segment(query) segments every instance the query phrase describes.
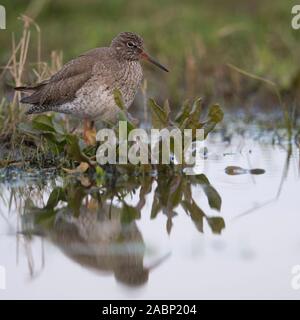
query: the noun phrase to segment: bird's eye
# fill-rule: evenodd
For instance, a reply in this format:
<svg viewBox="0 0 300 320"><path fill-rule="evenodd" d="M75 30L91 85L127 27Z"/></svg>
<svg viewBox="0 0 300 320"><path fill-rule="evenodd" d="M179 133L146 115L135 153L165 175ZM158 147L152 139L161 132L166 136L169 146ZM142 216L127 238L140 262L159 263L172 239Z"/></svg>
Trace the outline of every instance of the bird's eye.
<svg viewBox="0 0 300 320"><path fill-rule="evenodd" d="M127 46L130 48L136 47L135 46L135 45L132 41L128 41L130 42L127 42Z"/></svg>

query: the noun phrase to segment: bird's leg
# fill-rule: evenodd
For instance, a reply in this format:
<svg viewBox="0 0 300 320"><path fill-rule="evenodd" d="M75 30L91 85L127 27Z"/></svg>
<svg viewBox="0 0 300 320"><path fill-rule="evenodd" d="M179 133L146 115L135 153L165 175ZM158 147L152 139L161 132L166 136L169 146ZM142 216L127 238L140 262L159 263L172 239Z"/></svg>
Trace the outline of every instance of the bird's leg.
<svg viewBox="0 0 300 320"><path fill-rule="evenodd" d="M87 145L91 145L95 144L96 140L96 131L94 127L94 122L87 119L84 119L83 137L85 142Z"/></svg>
<svg viewBox="0 0 300 320"><path fill-rule="evenodd" d="M88 122L89 121L88 119L84 119L83 122L83 136L84 140L87 144L88 140L87 142L88 139L87 138Z"/></svg>

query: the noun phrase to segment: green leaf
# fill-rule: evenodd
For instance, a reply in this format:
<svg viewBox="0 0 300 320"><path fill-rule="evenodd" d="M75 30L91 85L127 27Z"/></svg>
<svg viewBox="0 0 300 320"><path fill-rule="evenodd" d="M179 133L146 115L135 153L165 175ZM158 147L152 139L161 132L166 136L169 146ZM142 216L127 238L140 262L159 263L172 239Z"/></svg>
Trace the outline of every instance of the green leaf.
<svg viewBox="0 0 300 320"><path fill-rule="evenodd" d="M126 121L127 123L127 134L131 133L129 132L131 131L136 128L136 127L132 120L133 119L127 111L120 111L118 114L118 120L121 121Z"/></svg>
<svg viewBox="0 0 300 320"><path fill-rule="evenodd" d="M163 109L165 112L165 113L169 119L170 111L171 113L169 102L167 99L164 104Z"/></svg>
<svg viewBox="0 0 300 320"><path fill-rule="evenodd" d="M33 128L31 123L27 123L21 122L23 123L18 124L18 130L26 134L27 134L31 135L36 136L40 134L40 131Z"/></svg>
<svg viewBox="0 0 300 320"><path fill-rule="evenodd" d="M213 122L218 123L222 121L224 116L224 112L222 110L219 105L215 104L216 105L212 105L209 109L208 116L209 120Z"/></svg>
<svg viewBox="0 0 300 320"><path fill-rule="evenodd" d="M58 133L54 133L56 134L53 134L55 138L56 143L59 144L65 144L66 140L66 135L62 135Z"/></svg>
<svg viewBox="0 0 300 320"><path fill-rule="evenodd" d="M102 167L101 168L98 164L95 169L96 182L97 186L101 186L104 183L105 179L105 172Z"/></svg>
<svg viewBox="0 0 300 320"><path fill-rule="evenodd" d="M90 164L90 160L81 150L79 144L79 140L77 136L73 135L68 135L66 136L67 146L67 152L70 158L76 161L81 162L86 162Z"/></svg>
<svg viewBox="0 0 300 320"><path fill-rule="evenodd" d="M36 116L32 121L32 125L34 129L39 130L43 132L55 132L55 129L52 121L53 117L52 116L42 115L38 115L40 116Z"/></svg>
<svg viewBox="0 0 300 320"><path fill-rule="evenodd" d="M166 110L162 109L153 99L149 99L149 106L151 110L152 120L152 124L153 128L162 129L168 127L169 123L169 119Z"/></svg>
<svg viewBox="0 0 300 320"><path fill-rule="evenodd" d="M191 111L191 107L188 101L185 101L182 106L179 112L178 113L175 118L175 122L177 123L180 128L184 122L189 116Z"/></svg>
<svg viewBox="0 0 300 320"><path fill-rule="evenodd" d="M202 112L202 100L201 98L197 98L194 103L191 111L189 117L189 122L190 128L199 128L200 121L200 117Z"/></svg>
<svg viewBox="0 0 300 320"><path fill-rule="evenodd" d="M219 105L214 105L209 108L208 116L208 120L203 124L204 133L204 137L206 138L208 134L212 131L219 122L222 121L224 114L222 110Z"/></svg>
<svg viewBox="0 0 300 320"><path fill-rule="evenodd" d="M65 144L65 139L60 140L61 136L57 137L56 138L56 134L52 132L46 132L42 133L39 133L38 137L42 136L44 139L42 141L47 143L44 145L47 145L53 154L57 155L63 152Z"/></svg>
<svg viewBox="0 0 300 320"><path fill-rule="evenodd" d="M194 102L192 109L191 110L189 106L187 107L183 107L187 109L182 111L181 115L177 118L179 121L179 125L181 129L194 129L192 130L198 129L202 127L202 125L200 122L200 118L202 111L202 100L203 99L199 98Z"/></svg>
<svg viewBox="0 0 300 320"><path fill-rule="evenodd" d="M120 109L124 111L126 109L123 101L122 95L120 90L116 88L116 89L113 90L114 99L116 104Z"/></svg>
<svg viewBox="0 0 300 320"><path fill-rule="evenodd" d="M55 130L55 132L58 134L55 136L64 136L66 133L65 129L62 124L57 121L56 122L54 118L53 121L53 126Z"/></svg>

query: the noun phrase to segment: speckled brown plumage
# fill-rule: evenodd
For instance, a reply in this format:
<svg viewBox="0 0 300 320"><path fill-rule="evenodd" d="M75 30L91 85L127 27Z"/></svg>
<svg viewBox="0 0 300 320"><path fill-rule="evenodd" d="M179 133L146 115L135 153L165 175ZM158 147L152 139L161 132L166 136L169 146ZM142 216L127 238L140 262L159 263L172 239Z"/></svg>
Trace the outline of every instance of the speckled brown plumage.
<svg viewBox="0 0 300 320"><path fill-rule="evenodd" d="M166 71L168 71L144 52L142 38L133 33L127 32L123 32L113 39L110 47L97 48L89 51L72 60L63 66L63 68L49 79L32 87L19 87L15 89L26 92L31 92L31 95L22 98L20 102L32 105L27 112L28 114L52 111L71 114L81 118L94 120L99 119L106 121L114 121L119 110L115 103L113 93L115 89L120 90L126 107L129 108L133 101L143 76L140 60L143 57Z"/></svg>

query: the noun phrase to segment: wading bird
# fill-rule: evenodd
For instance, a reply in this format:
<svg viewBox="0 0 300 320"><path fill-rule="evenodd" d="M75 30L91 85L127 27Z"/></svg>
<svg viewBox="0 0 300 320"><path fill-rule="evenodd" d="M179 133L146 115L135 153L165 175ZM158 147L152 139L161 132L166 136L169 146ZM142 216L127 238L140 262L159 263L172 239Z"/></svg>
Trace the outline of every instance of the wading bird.
<svg viewBox="0 0 300 320"><path fill-rule="evenodd" d="M140 62L141 59L147 60L163 70L168 72L168 70L144 51L144 43L142 38L136 34L129 32L122 32L112 40L110 47L102 47L93 49L68 62L55 74L49 79L42 82L34 86L30 86L16 87L15 90L30 93L30 95L22 98L22 103L31 105L26 114L33 114L51 111L68 114L71 114L84 120L84 134L85 140L89 121L100 120L107 122L115 122L120 109L116 104L114 97L115 89L119 90L122 96L125 107L129 108L133 101L142 79L143 74Z"/></svg>

